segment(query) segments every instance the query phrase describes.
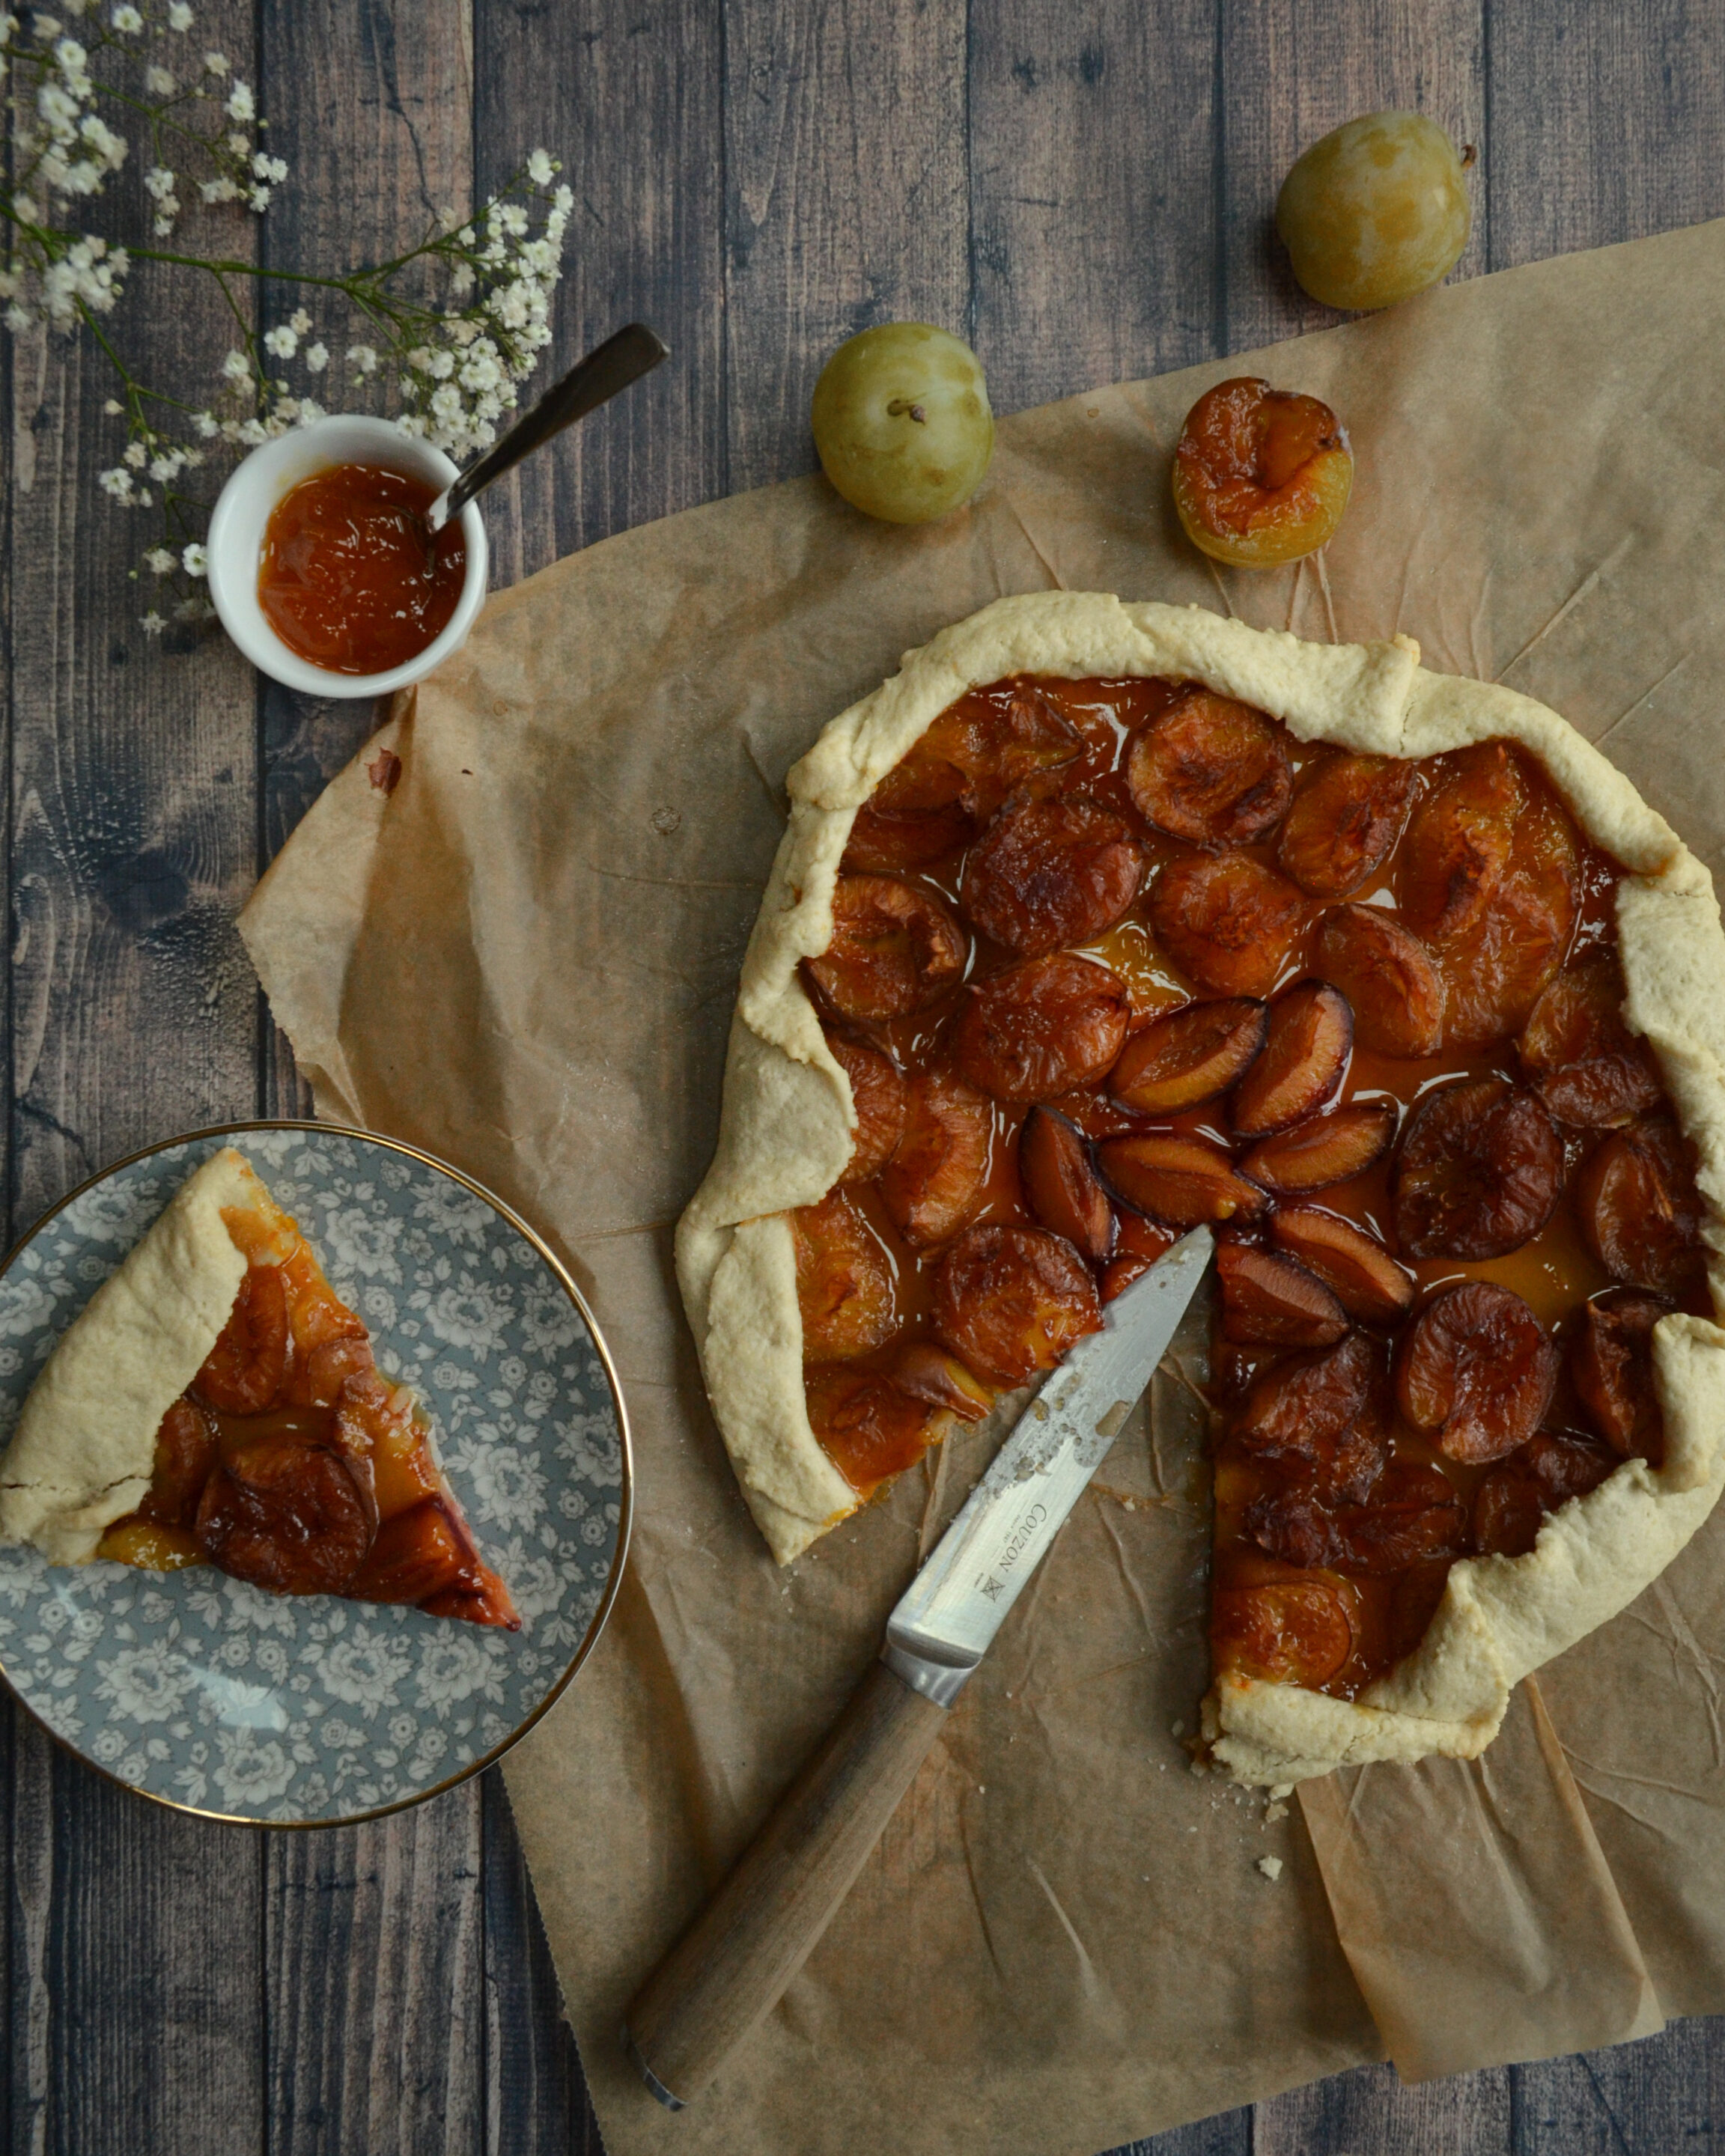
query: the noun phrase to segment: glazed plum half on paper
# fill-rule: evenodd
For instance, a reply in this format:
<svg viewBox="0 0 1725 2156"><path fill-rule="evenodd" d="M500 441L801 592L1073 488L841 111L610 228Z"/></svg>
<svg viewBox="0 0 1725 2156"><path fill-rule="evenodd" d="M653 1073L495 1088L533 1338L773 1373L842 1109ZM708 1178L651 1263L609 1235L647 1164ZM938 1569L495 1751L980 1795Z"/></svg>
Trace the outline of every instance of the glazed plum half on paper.
<svg viewBox="0 0 1725 2156"><path fill-rule="evenodd" d="M1660 1572L1708 1513L1725 1476L1725 1335L1715 1321L1725 1188L1725 943L1707 872L1615 768L1553 711L1505 690L1425 671L1409 642L1323 647L1189 608L1063 593L999 601L906 658L901 672L831 723L789 778L793 814L744 963L732 1037L719 1152L679 1231L679 1272L715 1413L755 1522L783 1563L891 1483L950 1430L1051 1368L1182 1230L1204 1222L1219 1238L1210 1374L1215 1516L1207 1742L1214 1760L1243 1779L1278 1783L1358 1759L1475 1755L1491 1738L1517 1678L1611 1616Z"/></svg>

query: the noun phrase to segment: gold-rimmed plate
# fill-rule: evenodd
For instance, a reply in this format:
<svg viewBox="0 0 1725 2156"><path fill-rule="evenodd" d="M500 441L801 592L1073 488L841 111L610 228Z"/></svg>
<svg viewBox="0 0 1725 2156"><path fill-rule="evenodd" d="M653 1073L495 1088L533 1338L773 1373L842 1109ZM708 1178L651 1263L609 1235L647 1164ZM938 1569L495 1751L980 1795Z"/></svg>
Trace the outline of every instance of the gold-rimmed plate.
<svg viewBox="0 0 1725 2156"><path fill-rule="evenodd" d="M26 1235L0 1267L0 1444L56 1340L203 1159L227 1142L244 1152L317 1249L333 1286L370 1327L380 1368L418 1392L433 1415L440 1458L487 1560L506 1578L524 1623L518 1635L331 1596L273 1597L206 1567L158 1573L105 1562L54 1568L30 1548L0 1548L0 1674L55 1738L103 1774L157 1801L210 1818L283 1827L350 1823L397 1810L450 1787L496 1759L552 1705L590 1651L614 1601L626 1553L632 1496L627 1414L608 1350L575 1283L542 1240L502 1202L434 1157L393 1140L324 1123L264 1122L202 1130L128 1158L81 1185Z"/></svg>

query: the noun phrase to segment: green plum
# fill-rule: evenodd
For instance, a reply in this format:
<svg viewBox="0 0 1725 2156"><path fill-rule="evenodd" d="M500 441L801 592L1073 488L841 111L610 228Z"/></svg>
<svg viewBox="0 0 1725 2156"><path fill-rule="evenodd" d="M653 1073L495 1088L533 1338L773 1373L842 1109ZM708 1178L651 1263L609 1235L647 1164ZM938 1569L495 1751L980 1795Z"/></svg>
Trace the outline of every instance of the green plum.
<svg viewBox="0 0 1725 2156"><path fill-rule="evenodd" d="M942 517L969 498L985 475L993 454L994 429L983 371L970 347L945 331L919 322L880 324L850 339L832 353L813 393L811 418L817 450L829 480L848 501L870 516L901 524L921 524Z"/></svg>
<svg viewBox="0 0 1725 2156"><path fill-rule="evenodd" d="M1379 310L1436 284L1453 268L1467 242L1471 218L1463 163L1447 133L1418 112L1388 111L1363 116L1335 130L1306 151L1290 170L1278 196L1275 221L1300 284L1312 297L1338 310Z"/></svg>

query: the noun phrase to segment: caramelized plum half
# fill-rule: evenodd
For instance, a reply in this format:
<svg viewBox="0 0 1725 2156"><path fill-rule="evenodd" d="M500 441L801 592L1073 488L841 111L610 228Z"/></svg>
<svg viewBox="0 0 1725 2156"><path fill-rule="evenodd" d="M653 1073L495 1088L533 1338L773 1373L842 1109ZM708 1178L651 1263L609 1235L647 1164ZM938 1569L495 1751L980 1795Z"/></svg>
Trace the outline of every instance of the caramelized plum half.
<svg viewBox="0 0 1725 2156"><path fill-rule="evenodd" d="M229 1449L203 1487L195 1530L207 1560L230 1575L276 1594L339 1594L348 1585L371 1548L379 1519L368 1460L340 1445L290 1433L264 1436Z"/></svg>
<svg viewBox="0 0 1725 2156"><path fill-rule="evenodd" d="M1664 1298L1631 1289L1613 1289L1591 1299L1584 1307L1582 1323L1571 1354L1571 1373L1575 1389L1598 1431L1620 1456L1640 1456L1659 1466L1664 1460L1663 1415L1654 1385L1653 1330L1673 1306Z"/></svg>
<svg viewBox="0 0 1725 2156"><path fill-rule="evenodd" d="M1562 1143L1545 1106L1533 1093L1500 1078L1462 1081L1424 1095L1409 1116L1395 1168L1393 1199L1396 1237L1404 1257L1477 1260L1505 1255L1530 1240L1548 1222L1562 1194L1564 1164Z"/></svg>
<svg viewBox="0 0 1725 2156"><path fill-rule="evenodd" d="M1279 1207L1271 1216L1270 1230L1276 1246L1303 1265L1335 1293L1346 1312L1358 1322L1374 1325L1394 1325L1411 1308L1416 1292L1414 1279L1375 1238L1348 1220L1317 1207Z"/></svg>
<svg viewBox="0 0 1725 2156"><path fill-rule="evenodd" d="M1133 803L1147 821L1172 836L1207 847L1239 846L1264 838L1283 818L1292 794L1291 772L1278 727L1258 710L1206 690L1194 688L1135 736L1129 752L1126 778Z"/></svg>
<svg viewBox="0 0 1725 2156"><path fill-rule="evenodd" d="M878 1049L849 1034L829 1029L825 1036L829 1050L848 1075L857 1121L851 1158L839 1182L846 1186L870 1181L891 1158L904 1130L908 1093L905 1077L889 1057Z"/></svg>
<svg viewBox="0 0 1725 2156"><path fill-rule="evenodd" d="M1560 1122L1575 1127L1620 1127L1657 1107L1662 1096L1659 1073L1646 1041L1631 1033L1622 1014L1625 989L1617 952L1600 946L1571 962L1550 981L1537 999L1518 1043L1521 1060L1545 1104Z"/></svg>
<svg viewBox="0 0 1725 2156"><path fill-rule="evenodd" d="M896 1358L891 1368L892 1382L901 1391L969 1424L983 1419L993 1405L994 1394L957 1358L929 1340L911 1343Z"/></svg>
<svg viewBox="0 0 1725 2156"><path fill-rule="evenodd" d="M1265 1552L1293 1565L1336 1567L1353 1574L1382 1577L1400 1573L1410 1565L1459 1554L1466 1543L1468 1513L1455 1489L1438 1469L1422 1463L1403 1461L1392 1464L1367 1501L1329 1506L1306 1493L1268 1493L1248 1508L1243 1522L1246 1534Z"/></svg>
<svg viewBox="0 0 1725 2156"><path fill-rule="evenodd" d="M1180 1113L1228 1090L1245 1074L1263 1045L1268 1025L1267 1007L1255 998L1190 1004L1156 1019L1129 1038L1109 1077L1110 1093L1121 1106L1143 1115L1168 1116Z"/></svg>
<svg viewBox="0 0 1725 2156"><path fill-rule="evenodd" d="M285 1281L280 1267L266 1265L249 1265L227 1322L193 1383L199 1397L217 1412L241 1416L261 1414L275 1404L281 1394L290 1359L289 1309Z"/></svg>
<svg viewBox="0 0 1725 2156"><path fill-rule="evenodd" d="M1072 1244L1084 1257L1099 1264L1108 1257L1114 1237L1114 1217L1105 1190L1092 1166L1088 1144L1070 1122L1043 1108L1033 1106L1025 1120L1019 1137L1019 1162L1020 1183L1028 1207L1040 1224Z"/></svg>
<svg viewBox="0 0 1725 2156"><path fill-rule="evenodd" d="M1304 1578L1218 1589L1212 1600L1211 1638L1214 1665L1218 1672L1233 1672L1266 1681L1315 1687L1334 1677L1350 1660L1361 1632L1358 1592L1336 1574L1317 1572Z"/></svg>
<svg viewBox="0 0 1725 2156"><path fill-rule="evenodd" d="M1441 940L1439 957L1447 980L1445 1040L1449 1044L1481 1047L1521 1031L1534 1004L1563 960L1579 915L1581 870L1574 831L1566 811L1543 796L1531 802L1517 820L1508 864L1481 907L1464 928Z"/></svg>
<svg viewBox="0 0 1725 2156"><path fill-rule="evenodd" d="M1396 1132L1397 1111L1387 1100L1352 1102L1261 1142L1247 1153L1240 1165L1243 1173L1277 1196L1303 1196L1349 1179L1367 1171L1389 1147Z"/></svg>
<svg viewBox="0 0 1725 2156"><path fill-rule="evenodd" d="M1353 1014L1347 998L1333 985L1306 980L1285 991L1271 1006L1264 1048L1235 1091L1230 1113L1235 1131L1247 1138L1263 1137L1307 1120L1329 1101L1341 1084L1351 1050L1353 1031Z"/></svg>
<svg viewBox="0 0 1725 2156"><path fill-rule="evenodd" d="M1470 1281L1445 1290L1427 1304L1399 1342L1395 1371L1398 1402L1408 1421L1430 1435L1440 1450L1457 1461L1475 1465L1495 1461L1525 1442L1538 1424L1550 1402L1558 1373L1558 1352L1528 1305L1512 1291L1490 1281Z"/></svg>
<svg viewBox="0 0 1725 2156"><path fill-rule="evenodd" d="M459 1584L474 1571L477 1558L443 1503L434 1496L382 1523L367 1558L350 1583L348 1592L357 1598L387 1604L418 1604Z"/></svg>
<svg viewBox="0 0 1725 2156"><path fill-rule="evenodd" d="M1150 1133L1103 1142L1098 1149L1097 1160L1106 1179L1128 1204L1169 1225L1185 1229L1203 1224L1254 1218L1266 1204L1264 1192L1237 1173L1227 1152L1201 1137Z"/></svg>
<svg viewBox="0 0 1725 2156"><path fill-rule="evenodd" d="M157 1433L151 1486L137 1509L140 1517L164 1527L189 1528L194 1524L203 1487L218 1458L218 1432L211 1416L195 1402L183 1395L168 1409Z"/></svg>
<svg viewBox="0 0 1725 2156"><path fill-rule="evenodd" d="M890 1216L908 1242L922 1247L944 1241L965 1224L980 1204L988 1172L993 1117L988 1100L953 1074L930 1069L908 1081L905 1126L897 1148L880 1176L880 1190Z"/></svg>
<svg viewBox="0 0 1725 2156"><path fill-rule="evenodd" d="M1584 1164L1578 1178L1574 1199L1584 1235L1594 1254L1614 1279L1658 1293L1679 1296L1702 1277L1704 1259L1701 1233L1702 1214L1685 1143L1672 1123L1656 1117L1610 1133Z"/></svg>
<svg viewBox="0 0 1725 2156"><path fill-rule="evenodd" d="M1439 758L1436 782L1413 814L1399 857L1396 878L1401 912L1417 934L1433 940L1458 935L1476 922L1508 866L1517 821L1527 805L1527 789L1509 745L1493 740Z"/></svg>
<svg viewBox="0 0 1725 2156"><path fill-rule="evenodd" d="M857 811L841 861L843 871L900 873L920 870L970 843L976 833L976 820L956 801L933 808L892 810L866 803Z"/></svg>
<svg viewBox="0 0 1725 2156"><path fill-rule="evenodd" d="M1163 867L1152 887L1148 911L1153 932L1165 953L1198 988L1219 996L1261 997L1268 993L1286 966L1301 932L1305 902L1299 891L1284 878L1241 852L1173 859Z"/></svg>
<svg viewBox="0 0 1725 2156"><path fill-rule="evenodd" d="M1442 1044L1447 993L1445 980L1430 952L1395 916L1377 906L1352 903L1330 911L1321 923L1312 963L1314 973L1346 994L1354 1013L1356 1033L1361 1047L1381 1054L1414 1060L1436 1055Z"/></svg>
<svg viewBox="0 0 1725 2156"><path fill-rule="evenodd" d="M1144 872L1144 850L1123 817L1090 796L1077 794L1043 798L1015 797L1003 807L968 856L960 901L967 917L982 932L1024 957L1041 956L1086 941L1109 928L1124 915L1137 896Z"/></svg>
<svg viewBox="0 0 1725 2156"><path fill-rule="evenodd" d="M1237 1344L1263 1344L1307 1348L1326 1347L1343 1338L1349 1326L1341 1302L1330 1289L1296 1260L1245 1245L1229 1243L1219 1247L1216 1263L1220 1290L1223 1337Z"/></svg>
<svg viewBox="0 0 1725 2156"><path fill-rule="evenodd" d="M922 1009L957 984L963 971L967 947L963 932L948 909L931 894L880 875L839 875L834 894L834 934L826 952L805 962L807 970L834 1009L850 1019L880 1020Z"/></svg>
<svg viewBox="0 0 1725 2156"><path fill-rule="evenodd" d="M925 814L956 806L967 817L979 822L992 815L1010 793L1037 776L1057 769L1082 753L1082 735L1045 690L1030 681L1019 681L1006 691L963 696L936 718L906 756L879 783L866 807L881 814Z"/></svg>
<svg viewBox="0 0 1725 2156"><path fill-rule="evenodd" d="M790 1215L796 1260L798 1300L802 1319L805 1358L813 1361L845 1361L869 1353L886 1342L898 1327L892 1272L888 1256L842 1188L836 1188L817 1204L798 1209Z"/></svg>
<svg viewBox="0 0 1725 2156"><path fill-rule="evenodd" d="M1147 1271L1175 1240L1173 1231L1153 1223L1136 1212L1127 1211L1117 1215L1114 1255L1104 1268L1101 1278L1101 1300L1111 1301Z"/></svg>
<svg viewBox="0 0 1725 2156"><path fill-rule="evenodd" d="M1368 1419L1383 1378L1383 1350L1356 1331L1322 1353L1293 1357L1278 1362L1254 1382L1244 1404L1230 1424L1230 1435L1253 1452L1308 1454L1332 1444Z"/></svg>
<svg viewBox="0 0 1725 2156"><path fill-rule="evenodd" d="M934 1327L937 1337L973 1369L1002 1387L1019 1384L1037 1369L1051 1368L1083 1337L1101 1327L1097 1290L1088 1269L1069 1242L1042 1229L989 1224L968 1229L954 1243L942 1262L935 1286Z"/></svg>
<svg viewBox="0 0 1725 2156"><path fill-rule="evenodd" d="M810 1424L819 1443L847 1481L863 1496L916 1461L934 1435L939 1409L895 1383L889 1375L841 1366L809 1368L805 1374L805 1394Z"/></svg>
<svg viewBox="0 0 1725 2156"><path fill-rule="evenodd" d="M1116 1063L1125 1040L1131 1006L1127 983L1110 968L1071 952L1060 952L1020 963L968 989L952 1037L953 1057L967 1081L1002 1100L1041 1101L1096 1082Z"/></svg>
<svg viewBox="0 0 1725 2156"><path fill-rule="evenodd" d="M1485 1477L1475 1495L1474 1543L1481 1553L1516 1558L1532 1551L1543 1519L1571 1498L1585 1495L1603 1483L1619 1464L1615 1455L1597 1442L1578 1435L1541 1431Z"/></svg>
<svg viewBox="0 0 1725 2156"><path fill-rule="evenodd" d="M1379 869L1396 844L1406 819L1416 778L1415 766L1404 760L1343 752L1307 767L1297 783L1277 849L1281 870L1312 896L1327 901L1344 898L1361 887Z"/></svg>
<svg viewBox="0 0 1725 2156"><path fill-rule="evenodd" d="M1314 397L1276 389L1260 377L1233 377L1207 391L1189 412L1175 456L1172 480L1176 511L1189 537L1201 551L1233 566L1258 569L1291 562L1326 544L1339 522L1351 490L1353 461L1345 432L1332 409Z"/></svg>

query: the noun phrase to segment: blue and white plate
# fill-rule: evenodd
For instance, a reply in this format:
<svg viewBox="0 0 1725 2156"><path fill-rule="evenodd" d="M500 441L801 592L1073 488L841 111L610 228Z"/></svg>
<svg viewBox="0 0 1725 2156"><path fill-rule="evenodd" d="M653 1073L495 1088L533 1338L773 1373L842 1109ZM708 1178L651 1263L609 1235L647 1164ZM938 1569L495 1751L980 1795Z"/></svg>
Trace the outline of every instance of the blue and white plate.
<svg viewBox="0 0 1725 2156"><path fill-rule="evenodd" d="M415 1389L434 1414L441 1460L485 1558L506 1579L523 1621L518 1635L333 1597L273 1597L207 1567L156 1573L106 1562L53 1568L32 1549L0 1548L0 1670L54 1736L101 1772L162 1802L208 1816L286 1826L348 1822L398 1808L447 1788L493 1761L550 1706L589 1651L616 1594L627 1545L631 1489L626 1414L607 1351L572 1281L528 1226L477 1186L411 1147L327 1125L280 1122L203 1132L126 1160L81 1187L26 1236L0 1270L0 1445L59 1337L205 1157L230 1142L244 1152L312 1242L336 1290L367 1322L382 1370Z"/></svg>

